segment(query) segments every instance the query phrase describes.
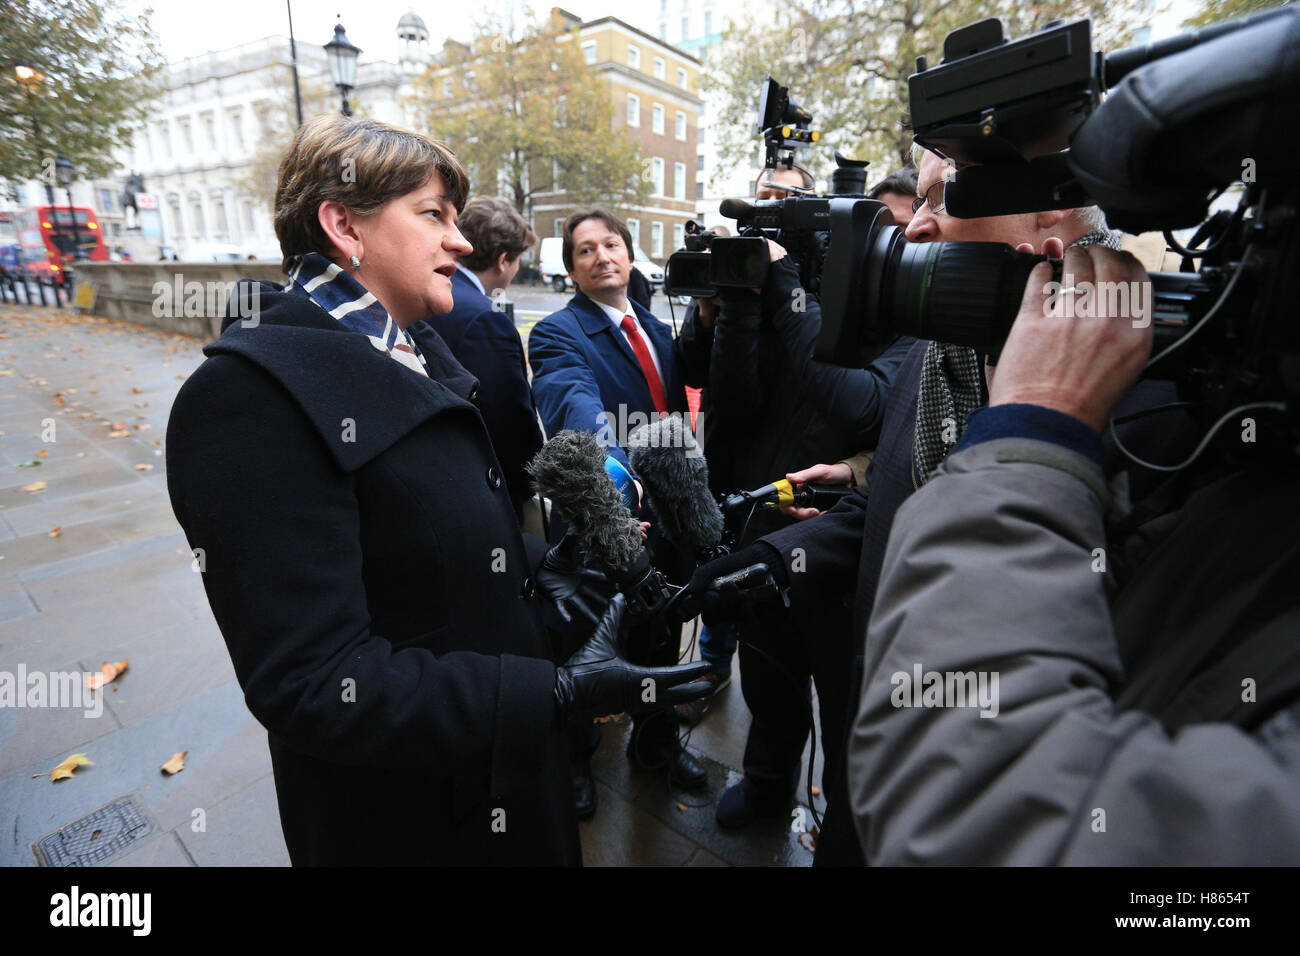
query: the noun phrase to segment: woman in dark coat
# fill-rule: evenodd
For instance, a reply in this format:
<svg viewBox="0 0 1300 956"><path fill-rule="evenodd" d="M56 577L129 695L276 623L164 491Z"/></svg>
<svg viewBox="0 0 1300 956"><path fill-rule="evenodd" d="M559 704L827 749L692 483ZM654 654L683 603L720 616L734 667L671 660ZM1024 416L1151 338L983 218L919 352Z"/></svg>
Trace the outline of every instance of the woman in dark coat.
<svg viewBox="0 0 1300 956"><path fill-rule="evenodd" d="M222 332L174 402L166 441L171 503L201 567L207 594L252 714L267 728L283 831L293 864L573 864L581 861L561 723L569 712L622 710L642 678L610 650L623 604L616 599L584 651L558 669L550 659L533 571L546 546L525 544L480 414L471 401L476 383L431 329L405 331L424 316L449 310L456 258L470 248L454 225L469 188L465 173L448 149L430 139L375 122L323 117L303 125L280 168L275 214L289 285L240 283ZM588 672L598 657L604 683L594 688ZM611 665L623 689L610 696Z"/></svg>

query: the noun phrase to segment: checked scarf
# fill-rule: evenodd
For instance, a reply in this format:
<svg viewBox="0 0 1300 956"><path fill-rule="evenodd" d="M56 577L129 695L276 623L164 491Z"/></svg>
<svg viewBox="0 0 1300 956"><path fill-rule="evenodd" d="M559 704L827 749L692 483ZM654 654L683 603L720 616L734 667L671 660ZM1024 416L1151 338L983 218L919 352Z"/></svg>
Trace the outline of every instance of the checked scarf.
<svg viewBox="0 0 1300 956"><path fill-rule="evenodd" d="M930 341L922 361L916 411L913 450L914 477L917 487L925 484L964 431L968 417L984 400L979 357L974 349ZM1085 235L1072 244L1078 246L1101 245L1116 250L1121 249L1120 232L1098 231Z"/></svg>
<svg viewBox="0 0 1300 956"><path fill-rule="evenodd" d="M372 346L417 373L428 376L427 363L410 336L396 325L381 303L352 276L318 253L306 253L291 272L288 292L308 298L348 329L366 336Z"/></svg>

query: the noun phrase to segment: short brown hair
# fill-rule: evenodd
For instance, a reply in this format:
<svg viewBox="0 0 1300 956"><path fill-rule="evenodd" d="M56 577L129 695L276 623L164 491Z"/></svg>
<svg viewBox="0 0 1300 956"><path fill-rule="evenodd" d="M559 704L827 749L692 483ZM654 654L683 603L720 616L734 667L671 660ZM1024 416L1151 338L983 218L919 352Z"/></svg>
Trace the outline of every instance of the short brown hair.
<svg viewBox="0 0 1300 956"><path fill-rule="evenodd" d="M598 206L575 212L565 221L562 232L562 259L567 270L572 274L573 268L573 232L581 223L590 219L598 219L604 222L609 229L617 233L622 239L628 251L629 260L633 259L635 254L631 235L624 222L607 209Z"/></svg>
<svg viewBox="0 0 1300 956"><path fill-rule="evenodd" d="M460 258L459 262L468 270L477 271L492 267L502 253L512 260L534 245L538 238L520 214L507 202L499 198L477 197L466 204L457 222L458 229L474 247L471 253Z"/></svg>
<svg viewBox="0 0 1300 956"><path fill-rule="evenodd" d="M457 212L463 209L469 190L468 174L448 146L426 136L370 119L353 119L337 115L321 115L306 122L299 129L279 167L274 210L274 226L283 257L282 267L287 274L302 256L313 251L328 256L333 248L319 223L318 211L322 202L337 201L361 216L374 213L390 200L424 186L436 171L441 175Z"/></svg>

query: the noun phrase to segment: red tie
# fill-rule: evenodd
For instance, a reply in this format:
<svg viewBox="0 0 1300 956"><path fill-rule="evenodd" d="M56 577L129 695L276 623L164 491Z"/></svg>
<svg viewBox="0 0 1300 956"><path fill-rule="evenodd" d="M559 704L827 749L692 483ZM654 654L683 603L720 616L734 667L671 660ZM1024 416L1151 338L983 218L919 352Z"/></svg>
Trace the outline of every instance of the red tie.
<svg viewBox="0 0 1300 956"><path fill-rule="evenodd" d="M660 377L656 369L647 345L640 333L632 316L626 314L622 320L621 327L627 336L640 365L648 385L657 411L663 413L668 411L666 396Z"/></svg>

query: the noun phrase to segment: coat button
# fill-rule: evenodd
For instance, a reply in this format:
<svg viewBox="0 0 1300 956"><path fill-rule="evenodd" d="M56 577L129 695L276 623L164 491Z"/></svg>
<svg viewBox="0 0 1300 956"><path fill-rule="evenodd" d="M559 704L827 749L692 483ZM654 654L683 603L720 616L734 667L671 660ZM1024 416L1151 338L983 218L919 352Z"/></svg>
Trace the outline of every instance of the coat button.
<svg viewBox="0 0 1300 956"><path fill-rule="evenodd" d="M488 468L486 476L489 486L495 490L500 488L502 484L502 478L498 469L495 465Z"/></svg>
<svg viewBox="0 0 1300 956"><path fill-rule="evenodd" d="M521 587L521 594L524 599L531 599L535 593L535 585L533 580L529 577L525 577Z"/></svg>

